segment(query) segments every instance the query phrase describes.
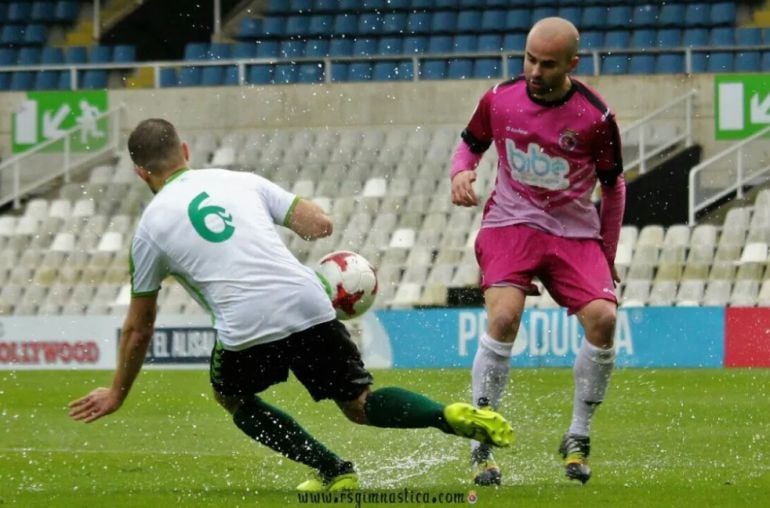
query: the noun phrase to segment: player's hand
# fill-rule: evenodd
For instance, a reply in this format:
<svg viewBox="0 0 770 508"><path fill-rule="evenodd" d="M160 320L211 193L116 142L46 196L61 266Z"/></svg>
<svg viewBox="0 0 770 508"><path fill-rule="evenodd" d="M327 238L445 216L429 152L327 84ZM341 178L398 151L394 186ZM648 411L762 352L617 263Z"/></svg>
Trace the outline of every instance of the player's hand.
<svg viewBox="0 0 770 508"><path fill-rule="evenodd" d="M71 402L69 405L70 410L69 415L74 420L89 423L114 412L122 405L122 401L120 397L110 389L106 388L97 388L87 395L77 400Z"/></svg>
<svg viewBox="0 0 770 508"><path fill-rule="evenodd" d="M478 205L478 199L473 188L473 183L476 179L476 175L475 171L468 170L466 171L461 171L454 176L451 183L451 198L453 204L461 206L470 207Z"/></svg>
<svg viewBox="0 0 770 508"><path fill-rule="evenodd" d="M611 273L613 281L618 284L621 282L621 279L614 264L611 267Z"/></svg>

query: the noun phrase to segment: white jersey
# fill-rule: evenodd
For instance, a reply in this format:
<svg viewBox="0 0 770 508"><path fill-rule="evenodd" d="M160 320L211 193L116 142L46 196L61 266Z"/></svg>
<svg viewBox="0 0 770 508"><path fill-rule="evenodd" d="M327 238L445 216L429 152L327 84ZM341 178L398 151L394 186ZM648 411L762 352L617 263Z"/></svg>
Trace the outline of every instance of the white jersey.
<svg viewBox="0 0 770 508"><path fill-rule="evenodd" d="M130 267L133 296L140 296L159 292L161 280L170 274L181 282L193 298L210 313L220 341L225 349L240 350L256 344L271 342L336 318L331 303L314 271L300 263L287 248L277 232L275 224L286 224L298 197L256 174L218 169L182 170L172 175L150 203L142 215L131 246Z"/></svg>

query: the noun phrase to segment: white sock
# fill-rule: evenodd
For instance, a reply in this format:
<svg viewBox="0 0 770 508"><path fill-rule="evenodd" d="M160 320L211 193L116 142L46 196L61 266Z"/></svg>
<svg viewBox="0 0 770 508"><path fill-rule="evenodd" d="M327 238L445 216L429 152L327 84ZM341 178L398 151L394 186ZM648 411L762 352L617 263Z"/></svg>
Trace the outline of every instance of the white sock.
<svg viewBox="0 0 770 508"><path fill-rule="evenodd" d="M508 381L513 343L503 343L492 338L485 332L481 335L472 368L472 390L473 402L474 406L487 405L496 409L499 405L504 390ZM480 443L472 440L472 449L476 450Z"/></svg>
<svg viewBox="0 0 770 508"><path fill-rule="evenodd" d="M589 436L591 420L596 409L604 398L614 364L615 354L614 348L605 349L597 347L584 340L579 351L573 367L575 390L573 406L573 413L569 433L584 436Z"/></svg>

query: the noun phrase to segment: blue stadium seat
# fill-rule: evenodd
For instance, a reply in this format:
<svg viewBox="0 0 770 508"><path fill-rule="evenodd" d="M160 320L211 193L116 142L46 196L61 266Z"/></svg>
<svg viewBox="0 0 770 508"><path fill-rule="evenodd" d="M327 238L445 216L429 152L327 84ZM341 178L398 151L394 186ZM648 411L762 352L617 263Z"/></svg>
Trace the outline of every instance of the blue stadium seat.
<svg viewBox="0 0 770 508"><path fill-rule="evenodd" d="M51 1L35 1L32 5L30 16L30 21L38 23L52 23L56 20L55 15L55 4Z"/></svg>
<svg viewBox="0 0 770 508"><path fill-rule="evenodd" d="M632 7L625 5L619 5L609 9L606 20L606 28L610 30L617 29L627 29L632 25L633 11Z"/></svg>
<svg viewBox="0 0 770 508"><path fill-rule="evenodd" d="M274 77L274 82L277 84L289 84L296 83L297 79L297 66L293 64L288 63L275 64Z"/></svg>
<svg viewBox="0 0 770 508"><path fill-rule="evenodd" d="M201 60L207 60L208 43L198 42L190 42L185 45L184 54L184 60L196 61Z"/></svg>
<svg viewBox="0 0 770 508"><path fill-rule="evenodd" d="M453 11L437 11L433 13L431 24L431 34L444 33L452 33L456 30L457 20L457 14Z"/></svg>
<svg viewBox="0 0 770 508"><path fill-rule="evenodd" d="M580 34L580 40L579 44L581 49L589 50L590 49L598 49L604 47L604 31L585 31Z"/></svg>
<svg viewBox="0 0 770 508"><path fill-rule="evenodd" d="M473 9L477 8L481 8L485 5L485 0L458 0L458 8L469 8Z"/></svg>
<svg viewBox="0 0 770 508"><path fill-rule="evenodd" d="M372 78L372 64L368 62L354 62L349 65L348 81L370 81Z"/></svg>
<svg viewBox="0 0 770 508"><path fill-rule="evenodd" d="M762 51L761 64L761 69L770 69L770 51L764 51L763 53Z"/></svg>
<svg viewBox="0 0 770 508"><path fill-rule="evenodd" d="M463 33L467 32L471 33L479 31L481 26L482 15L479 10L463 10L458 13L457 22L457 33Z"/></svg>
<svg viewBox="0 0 770 508"><path fill-rule="evenodd" d="M703 73L707 71L709 57L708 53L704 52L692 52L691 57L691 73Z"/></svg>
<svg viewBox="0 0 770 508"><path fill-rule="evenodd" d="M202 70L200 67L192 66L185 66L180 69L179 76L179 85L186 87L197 86L201 84L202 74Z"/></svg>
<svg viewBox="0 0 770 508"><path fill-rule="evenodd" d="M498 79L502 77L502 63L500 59L496 58L481 58L475 60L473 70L473 77L480 79ZM513 71L509 67L509 72Z"/></svg>
<svg viewBox="0 0 770 508"><path fill-rule="evenodd" d="M24 44L24 25L4 24L0 30L0 44L7 46L18 46ZM12 77L11 84L13 85L14 82Z"/></svg>
<svg viewBox="0 0 770 508"><path fill-rule="evenodd" d="M330 40L329 51L329 56L352 56L353 52L353 39L342 39L338 38Z"/></svg>
<svg viewBox="0 0 770 508"><path fill-rule="evenodd" d="M112 61L112 46L95 45L90 48L89 57L89 63L108 63Z"/></svg>
<svg viewBox="0 0 770 508"><path fill-rule="evenodd" d="M19 50L16 64L21 65L37 65L41 63L41 49L36 47L24 47Z"/></svg>
<svg viewBox="0 0 770 508"><path fill-rule="evenodd" d="M0 66L8 66L17 64L18 52L15 48L0 48ZM8 80L10 83L10 76ZM0 74L5 74L4 72Z"/></svg>
<svg viewBox="0 0 770 508"><path fill-rule="evenodd" d="M658 26L662 28L679 28L687 25L685 18L686 5L683 3L674 2L676 3L667 3L661 6L658 21Z"/></svg>
<svg viewBox="0 0 770 508"><path fill-rule="evenodd" d="M40 63L47 65L51 65L60 64L64 63L64 54L62 48L50 46L46 46L42 48L40 59ZM5 64L0 63L1 66Z"/></svg>
<svg viewBox="0 0 770 508"><path fill-rule="evenodd" d="M283 37L286 33L286 18L281 16L267 16L262 20L260 37Z"/></svg>
<svg viewBox="0 0 770 508"><path fill-rule="evenodd" d="M706 46L709 42L709 30L702 28L689 28L684 30L682 41L683 46Z"/></svg>
<svg viewBox="0 0 770 508"><path fill-rule="evenodd" d="M613 75L626 74L628 69L628 56L614 54L603 57L601 68L601 74L606 75Z"/></svg>
<svg viewBox="0 0 770 508"><path fill-rule="evenodd" d="M9 3L7 13L7 21L11 23L26 23L30 21L32 4L28 1L22 2L18 1Z"/></svg>
<svg viewBox="0 0 770 508"><path fill-rule="evenodd" d="M563 5L558 8L557 15L571 22L576 26L580 26L582 19L583 9L578 6L565 6Z"/></svg>
<svg viewBox="0 0 770 508"><path fill-rule="evenodd" d="M719 2L711 5L711 7L709 19L712 26L734 26L736 23L736 7L735 2Z"/></svg>
<svg viewBox="0 0 770 508"><path fill-rule="evenodd" d="M660 53L656 60L655 73L660 74L678 74L684 72L684 56L680 53Z"/></svg>
<svg viewBox="0 0 770 508"><path fill-rule="evenodd" d="M410 0L387 0L387 5L388 9L397 10L408 10L410 7Z"/></svg>
<svg viewBox="0 0 770 508"><path fill-rule="evenodd" d="M108 84L108 71L100 69L85 70L82 77L80 80L80 88L92 90L95 89L106 89Z"/></svg>
<svg viewBox="0 0 770 508"><path fill-rule="evenodd" d="M274 40L263 40L257 42L256 47L256 54L257 58L277 58L280 53L280 45L278 41Z"/></svg>
<svg viewBox="0 0 770 508"><path fill-rule="evenodd" d="M424 36L408 36L403 39L403 53L408 55L411 54L421 54L427 52L428 39Z"/></svg>
<svg viewBox="0 0 770 508"><path fill-rule="evenodd" d="M585 56L581 56L577 66L574 72L577 76L590 76L594 75L593 62L593 57L589 55Z"/></svg>
<svg viewBox="0 0 770 508"><path fill-rule="evenodd" d="M202 68L201 79L200 84L203 86L219 86L223 85L225 72L224 66L206 66Z"/></svg>
<svg viewBox="0 0 770 508"><path fill-rule="evenodd" d="M439 9L454 9L458 8L459 4L459 0L411 0L411 8L424 8L428 9L432 8Z"/></svg>
<svg viewBox="0 0 770 508"><path fill-rule="evenodd" d="M290 0L267 0L265 8L265 12L272 14L283 14L291 12L291 4Z"/></svg>
<svg viewBox="0 0 770 508"><path fill-rule="evenodd" d="M414 66L412 61L408 60L406 61L401 61L398 66L397 72L400 80L405 80L410 81L414 79L415 75Z"/></svg>
<svg viewBox="0 0 770 508"><path fill-rule="evenodd" d="M485 34L491 32L502 32L508 30L514 30L506 24L507 11L503 9L489 9L482 12L481 23L481 32ZM470 73L466 76L470 78Z"/></svg>
<svg viewBox="0 0 770 508"><path fill-rule="evenodd" d="M298 83L316 83L323 82L323 64L317 62L311 63L303 63L299 65L297 80Z"/></svg>
<svg viewBox="0 0 770 508"><path fill-rule="evenodd" d="M338 0L338 5L337 9L340 11L358 11L362 10L361 0Z"/></svg>
<svg viewBox="0 0 770 508"><path fill-rule="evenodd" d="M334 25L333 33L336 35L355 35L357 32L357 25L358 19L357 15L348 13L334 15Z"/></svg>
<svg viewBox="0 0 770 508"><path fill-rule="evenodd" d="M309 57L323 57L328 56L329 52L329 39L312 39L305 42L304 56Z"/></svg>
<svg viewBox="0 0 770 508"><path fill-rule="evenodd" d="M395 55L402 54L403 43L403 39L400 37L383 37L379 39L378 48L378 53L382 55Z"/></svg>
<svg viewBox="0 0 770 508"><path fill-rule="evenodd" d="M449 61L447 71L447 77L450 79L470 79L473 75L473 70L474 64L472 59L454 59Z"/></svg>
<svg viewBox="0 0 770 508"><path fill-rule="evenodd" d="M72 23L77 19L79 12L79 5L77 1L71 0L61 0L56 3L54 15L57 22L68 23Z"/></svg>
<svg viewBox="0 0 770 508"><path fill-rule="evenodd" d="M373 81L388 81L403 80L404 78L398 73L399 65L397 61L382 61L374 63L373 74Z"/></svg>
<svg viewBox="0 0 770 508"><path fill-rule="evenodd" d="M761 53L758 51L747 51L743 52L739 52L735 54L734 63L734 72L757 72L763 69L760 67L761 59Z"/></svg>
<svg viewBox="0 0 770 508"><path fill-rule="evenodd" d="M35 71L16 71L12 73L10 82L9 89L13 91L23 91L32 89L34 82Z"/></svg>
<svg viewBox="0 0 770 508"><path fill-rule="evenodd" d="M320 13L332 13L337 11L338 5L337 0L315 0L313 6L313 12Z"/></svg>
<svg viewBox="0 0 770 508"><path fill-rule="evenodd" d="M39 24L29 24L24 32L24 43L31 45L42 45L46 44L48 36L46 26Z"/></svg>
<svg viewBox="0 0 770 508"><path fill-rule="evenodd" d="M733 53L725 51L719 51L715 52L712 52L709 57L707 67L707 72L718 73L732 72L734 66Z"/></svg>
<svg viewBox="0 0 770 508"><path fill-rule="evenodd" d="M257 18L245 17L240 20L236 38L244 40L255 39L261 36L262 32L262 20Z"/></svg>
<svg viewBox="0 0 770 508"><path fill-rule="evenodd" d="M658 7L653 4L649 3L647 4L639 5L634 7L632 21L632 25L635 29L642 28L655 28L657 24L658 14Z"/></svg>
<svg viewBox="0 0 770 508"><path fill-rule="evenodd" d="M172 87L178 85L178 80L177 76L176 69L172 68L161 68L160 70L159 83L160 87Z"/></svg>
<svg viewBox="0 0 770 508"><path fill-rule="evenodd" d="M362 36L371 36L381 34L382 18L380 14L375 12L366 12L359 15L357 33Z"/></svg>
<svg viewBox="0 0 770 508"><path fill-rule="evenodd" d="M253 65L248 67L247 72L247 82L250 84L269 84L273 82L274 70L274 66L272 65L258 64L260 65Z"/></svg>
<svg viewBox="0 0 770 508"><path fill-rule="evenodd" d="M425 60L421 62L420 73L420 78L424 80L430 80L445 79L447 71L447 61L442 59L437 59L435 60Z"/></svg>
<svg viewBox="0 0 770 508"><path fill-rule="evenodd" d="M359 37L354 40L353 45L353 56L369 56L377 54L377 50L378 40L374 38L367 38Z"/></svg>
<svg viewBox="0 0 770 508"><path fill-rule="evenodd" d="M667 28L658 30L657 38L659 47L663 48L680 47L682 44L682 31L677 28Z"/></svg>
<svg viewBox="0 0 770 508"><path fill-rule="evenodd" d="M449 35L433 35L428 38L428 48L427 52L430 54L443 53L449 53L453 51L453 37Z"/></svg>
<svg viewBox="0 0 770 508"><path fill-rule="evenodd" d="M614 49L621 48L625 48L629 47L630 39L630 33L626 30L614 30L606 33L605 38L604 44L606 48L610 48Z"/></svg>
<svg viewBox="0 0 770 508"><path fill-rule="evenodd" d="M310 16L295 15L286 17L286 23L283 35L290 36L288 37L306 35L309 27Z"/></svg>
<svg viewBox="0 0 770 508"><path fill-rule="evenodd" d="M8 5L4 3L0 3L0 24L3 24L7 22L7 11ZM10 75L8 75L7 78L8 82L10 82Z"/></svg>
<svg viewBox="0 0 770 508"><path fill-rule="evenodd" d="M531 20L532 24L544 18L548 17L557 16L557 8L553 6L544 6L542 7L535 7L531 12Z"/></svg>
<svg viewBox="0 0 770 508"><path fill-rule="evenodd" d="M736 28L735 31L735 43L739 45L757 45L757 46L762 44L762 29L758 28Z"/></svg>
<svg viewBox="0 0 770 508"><path fill-rule="evenodd" d="M0 72L0 90L4 91L9 89L11 78L11 72Z"/></svg>
<svg viewBox="0 0 770 508"><path fill-rule="evenodd" d="M651 54L635 54L630 57L628 69L628 74L653 74L655 71L655 56Z"/></svg>
<svg viewBox="0 0 770 508"><path fill-rule="evenodd" d="M634 30L632 34L630 47L635 48L648 48L655 47L657 43L657 32L652 29L641 29L637 30Z"/></svg>
<svg viewBox="0 0 770 508"><path fill-rule="evenodd" d="M687 27L705 27L710 25L710 20L709 16L710 12L710 5L706 3L693 3L687 5L684 19Z"/></svg>
<svg viewBox="0 0 770 508"><path fill-rule="evenodd" d="M349 70L349 64L344 62L338 63L331 63L331 82L344 82L348 80Z"/></svg>
<svg viewBox="0 0 770 508"><path fill-rule="evenodd" d="M506 28L506 32L513 31L528 31L531 24L531 13L530 9L509 9L506 14L505 22Z"/></svg>
<svg viewBox="0 0 770 508"><path fill-rule="evenodd" d="M472 34L460 34L454 36L454 41L453 45L456 52L465 53L469 53L476 52L477 48L477 36Z"/></svg>
<svg viewBox="0 0 770 508"><path fill-rule="evenodd" d="M432 21L431 13L427 12L412 12L408 14L407 23L407 29L406 33L415 34L426 34L430 32Z"/></svg>
<svg viewBox="0 0 770 508"><path fill-rule="evenodd" d="M290 0L290 12L299 12L306 13L312 10L313 6L313 0Z"/></svg>
<svg viewBox="0 0 770 508"><path fill-rule="evenodd" d="M65 55L65 62L73 64L86 63L88 59L88 49L83 46L73 46L68 48L67 49Z"/></svg>
<svg viewBox="0 0 770 508"><path fill-rule="evenodd" d="M52 70L46 70L42 71L38 71L35 76L34 87L35 90L56 90L59 86L59 78L60 72Z"/></svg>
<svg viewBox="0 0 770 508"><path fill-rule="evenodd" d="M482 52L498 52L502 51L502 37L498 34L483 34L478 36L477 43L477 51Z"/></svg>
<svg viewBox="0 0 770 508"><path fill-rule="evenodd" d="M526 42L526 34L520 33L509 33L504 35L502 44L505 51L524 51L525 46Z"/></svg>
<svg viewBox="0 0 770 508"><path fill-rule="evenodd" d="M407 32L407 14L402 12L389 12L384 15L382 24L381 33L384 34L403 34Z"/></svg>
<svg viewBox="0 0 770 508"><path fill-rule="evenodd" d="M247 59L256 58L257 52L257 45L252 41L241 41L233 44L233 48L231 50L232 57L236 59Z"/></svg>
<svg viewBox="0 0 770 508"><path fill-rule="evenodd" d="M229 86L235 86L240 85L238 72L238 67L233 65L225 66L225 73L222 85Z"/></svg>
<svg viewBox="0 0 770 508"><path fill-rule="evenodd" d="M113 62L118 63L131 63L136 61L136 50L135 46L128 44L121 44L114 46L113 55Z"/></svg>
<svg viewBox="0 0 770 508"><path fill-rule="evenodd" d="M334 16L327 14L320 15L312 15L310 18L307 31L307 35L312 36L331 36L333 32L332 32L334 20Z"/></svg>
<svg viewBox="0 0 770 508"><path fill-rule="evenodd" d="M582 17L578 26L583 30L600 30L606 28L607 9L605 6L593 5L583 9L582 13ZM583 38L581 34L581 39Z"/></svg>
<svg viewBox="0 0 770 508"><path fill-rule="evenodd" d="M523 70L523 57L509 57L507 61L508 65L508 70L509 76L514 77L522 74Z"/></svg>
<svg viewBox="0 0 770 508"><path fill-rule="evenodd" d="M210 60L223 60L231 58L231 44L227 43L217 42L213 42L209 45L206 56Z"/></svg>
<svg viewBox="0 0 770 508"><path fill-rule="evenodd" d="M304 41L298 40L291 40L287 39L280 42L279 57L282 58L294 59L295 58L301 58L303 55L305 47Z"/></svg>
<svg viewBox="0 0 770 508"><path fill-rule="evenodd" d="M730 27L720 27L716 28L712 28L710 34L710 44L713 46L731 46L735 44L735 32L734 28Z"/></svg>

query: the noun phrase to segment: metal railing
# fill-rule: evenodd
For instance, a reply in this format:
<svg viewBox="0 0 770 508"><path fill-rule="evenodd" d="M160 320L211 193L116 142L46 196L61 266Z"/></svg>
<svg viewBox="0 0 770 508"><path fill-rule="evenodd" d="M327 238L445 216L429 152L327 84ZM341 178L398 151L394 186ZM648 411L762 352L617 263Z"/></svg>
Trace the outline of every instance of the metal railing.
<svg viewBox="0 0 770 508"><path fill-rule="evenodd" d="M237 85L284 83L296 83L296 80L255 83L249 80L248 71L253 66L284 64L317 64L321 72L318 80L309 80L328 83L340 81L339 77L334 75L333 63L370 62L409 62L412 81L426 79L422 72L426 60L463 60L494 59L499 60L499 71L490 76L462 75L462 79L507 79L521 72L521 60L526 54L522 51L484 52L417 53L394 55L283 57L236 59L217 59L116 63L29 65L0 66L0 74L24 71L68 71L70 89L78 89L80 85L80 72L91 70L122 71L127 72L142 68L154 68L154 87L159 88L164 86L161 80L161 69L219 67L234 67L237 71ZM726 52L737 53L768 51L768 45L754 46L711 46L660 48L615 48L583 49L578 52L584 59L591 58L591 75L602 75L602 62L605 57L622 55L630 58L641 55L678 54L683 57L683 72L688 74L693 71L693 55L716 52ZM516 65L512 69L511 62L513 58ZM616 74L627 74L630 72L612 72ZM719 72L731 72L730 68Z"/></svg>
<svg viewBox="0 0 770 508"><path fill-rule="evenodd" d="M743 195L745 185L756 181L759 177L770 173L770 153L768 153L768 136L770 136L770 125L746 139L732 146L695 166L689 173L688 196L688 224L694 227L697 213L733 193L740 199Z"/></svg>
<svg viewBox="0 0 770 508"><path fill-rule="evenodd" d="M637 147L637 156L629 161L624 161L625 170L629 170L638 167L640 174L644 174L648 169L648 161L682 142L688 147L692 145L693 125L693 102L698 90L693 89L621 129L621 137L624 147Z"/></svg>
<svg viewBox="0 0 770 508"><path fill-rule="evenodd" d="M49 183L57 178L62 177L68 182L72 172L110 153L117 153L120 148L121 123L126 107L121 105L98 115L93 118L96 125L106 125L106 139L99 143L99 148L90 149L86 146L81 150L73 150L73 145L82 146L75 138L89 135L88 129L92 129L95 125L80 125L64 131L61 135L41 143L22 153L14 156L0 163L0 206L13 202L14 209L19 207L21 197Z"/></svg>

